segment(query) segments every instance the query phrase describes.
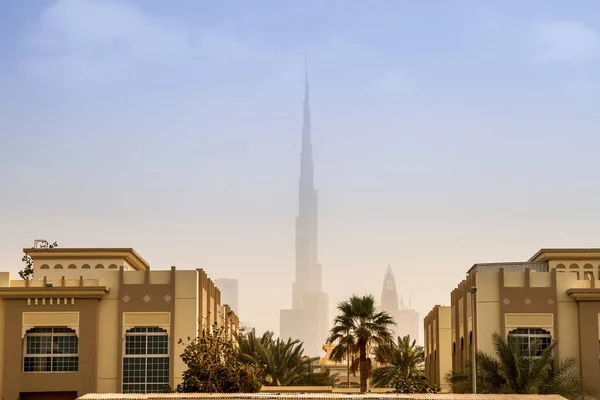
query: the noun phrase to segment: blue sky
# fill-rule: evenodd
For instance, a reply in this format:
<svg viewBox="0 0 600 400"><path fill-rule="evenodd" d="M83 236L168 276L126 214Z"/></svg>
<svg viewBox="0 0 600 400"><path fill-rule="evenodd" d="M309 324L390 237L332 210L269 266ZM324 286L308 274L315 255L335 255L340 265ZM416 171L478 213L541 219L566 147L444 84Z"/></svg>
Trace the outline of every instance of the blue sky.
<svg viewBox="0 0 600 400"><path fill-rule="evenodd" d="M386 264L392 264L400 288L422 314L437 303L449 302L449 293L473 262L523 260L543 246L597 246L599 177L596 150L600 144L597 98L600 91L600 5L595 1L313 1L101 1L81 0L35 1L0 0L0 268L18 271L21 250L37 238L59 241L60 246L133 246L156 267L205 268L211 277L239 277L242 294L242 319L262 329L278 329L278 309L290 306L297 190L305 49L308 54L320 219L321 261L332 304L353 293L380 292ZM269 294L262 291L266 277L278 281Z"/></svg>

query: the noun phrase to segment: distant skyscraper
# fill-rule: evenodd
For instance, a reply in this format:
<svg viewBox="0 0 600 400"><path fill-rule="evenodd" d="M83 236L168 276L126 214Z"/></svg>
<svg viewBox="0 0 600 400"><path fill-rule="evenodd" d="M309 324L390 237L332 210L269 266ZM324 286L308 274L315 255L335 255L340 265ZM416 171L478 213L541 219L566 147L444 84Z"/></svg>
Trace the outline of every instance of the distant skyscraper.
<svg viewBox="0 0 600 400"><path fill-rule="evenodd" d="M220 279L215 279L214 283L221 292L221 304L225 305L229 305L234 312L239 316L239 305L238 301L239 297L239 288L237 279L219 278Z"/></svg>
<svg viewBox="0 0 600 400"><path fill-rule="evenodd" d="M384 278L380 308L384 311L386 311L393 317L397 324L393 329L395 337L408 335L419 343L419 314L411 307L410 300L407 308L402 300L399 302L395 278L392 269L388 265Z"/></svg>
<svg viewBox="0 0 600 400"><path fill-rule="evenodd" d="M280 317L280 337L285 338L291 337L303 340L306 353L311 356L321 355L322 347L328 335L329 324L328 305L329 301L328 295L322 292L322 285L321 266L318 260L318 231L317 192L314 186L314 176L313 153L311 138L311 121L310 112L308 74L305 78L305 90L302 137L301 167L299 183L299 211L296 220L296 256L295 279L292 288L292 310L281 310Z"/></svg>

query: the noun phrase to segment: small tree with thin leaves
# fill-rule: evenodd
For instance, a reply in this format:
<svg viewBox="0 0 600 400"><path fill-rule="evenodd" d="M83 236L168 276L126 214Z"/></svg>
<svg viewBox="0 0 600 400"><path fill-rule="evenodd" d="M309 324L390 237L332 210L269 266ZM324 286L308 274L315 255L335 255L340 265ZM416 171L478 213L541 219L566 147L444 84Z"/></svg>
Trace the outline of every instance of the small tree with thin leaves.
<svg viewBox="0 0 600 400"><path fill-rule="evenodd" d="M20 271L18 273L22 280L28 280L33 278L34 267L34 263L32 258L28 254L24 254L22 258L22 262L26 264L25 265L24 268ZM56 241L50 244L49 244L47 248L51 249L57 247L58 245Z"/></svg>
<svg viewBox="0 0 600 400"><path fill-rule="evenodd" d="M227 336L224 329L214 324L212 329L204 332L203 336L192 340L188 337L188 343L181 357L187 368L183 375L183 382L177 386L177 392L184 393L251 393L258 392L262 386L256 370L242 363L238 359L233 340ZM180 338L179 343L184 343Z"/></svg>

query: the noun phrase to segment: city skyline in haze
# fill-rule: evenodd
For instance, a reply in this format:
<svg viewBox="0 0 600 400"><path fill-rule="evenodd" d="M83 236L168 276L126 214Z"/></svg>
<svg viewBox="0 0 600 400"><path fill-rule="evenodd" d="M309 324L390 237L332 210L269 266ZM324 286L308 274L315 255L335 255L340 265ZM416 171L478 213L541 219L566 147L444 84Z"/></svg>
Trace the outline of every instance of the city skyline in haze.
<svg viewBox="0 0 600 400"><path fill-rule="evenodd" d="M379 295L387 264L393 266L399 293L412 294L413 307L424 316L433 304L448 302L446 295L475 262L522 261L541 247L597 247L597 199L600 175L594 150L599 146L597 100L600 89L600 4L594 1L464 1L447 3L382 1L375 8L365 1L224 1L211 3L181 0L176 7L159 0L135 1L45 0L33 2L0 1L0 156L0 270L18 272L23 249L40 237L67 247L133 247L156 269L205 269L209 277L236 277L240 283L240 318L260 330L279 330L279 309L291 307L290 283L294 281L294 218L298 208L297 187L305 48L309 54L314 151L319 192L319 258L323 266L323 290L330 295L330 318L336 304L354 293Z"/></svg>

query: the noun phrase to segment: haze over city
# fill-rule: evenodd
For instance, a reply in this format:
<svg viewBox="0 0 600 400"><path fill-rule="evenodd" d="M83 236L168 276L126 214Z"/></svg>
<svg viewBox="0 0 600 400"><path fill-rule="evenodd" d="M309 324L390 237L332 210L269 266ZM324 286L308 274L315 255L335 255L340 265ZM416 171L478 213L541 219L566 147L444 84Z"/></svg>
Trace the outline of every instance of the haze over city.
<svg viewBox="0 0 600 400"><path fill-rule="evenodd" d="M385 271L390 264L400 292L422 316L435 304L449 303L448 294L472 264L479 262L525 260L541 247L597 247L599 172L597 165L600 34L600 4L593 1L454 1L255 1L199 2L58 0L30 2L3 0L0 7L0 271L20 271L22 251L37 239L56 240L63 247L133 247L155 268L204 269L210 277L239 279L241 321L260 330L279 330L280 309L291 308L295 261L295 219L298 213L301 140L306 67L310 84L311 134L319 214L319 246L323 291L329 295L329 309L352 294L374 293L379 302Z"/></svg>

